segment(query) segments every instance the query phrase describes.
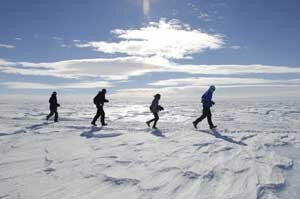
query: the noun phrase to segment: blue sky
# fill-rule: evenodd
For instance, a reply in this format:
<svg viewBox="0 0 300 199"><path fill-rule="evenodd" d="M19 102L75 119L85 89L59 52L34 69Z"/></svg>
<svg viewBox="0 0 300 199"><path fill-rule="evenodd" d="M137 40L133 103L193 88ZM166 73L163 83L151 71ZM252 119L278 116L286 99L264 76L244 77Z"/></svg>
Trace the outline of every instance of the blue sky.
<svg viewBox="0 0 300 199"><path fill-rule="evenodd" d="M125 0L114 1L108 0L88 0L84 1L64 0L28 0L24 1L14 0L1 0L0 12L0 92L4 94L19 93L48 93L53 90L57 90L67 93L92 93L103 87L109 87L113 92L132 91L137 90L141 92L181 88L193 89L199 87L205 87L211 83L221 87L236 86L289 86L298 87L300 80L300 65L299 60L300 28L298 20L300 16L300 2L296 0L256 0L250 1L228 0Z"/></svg>

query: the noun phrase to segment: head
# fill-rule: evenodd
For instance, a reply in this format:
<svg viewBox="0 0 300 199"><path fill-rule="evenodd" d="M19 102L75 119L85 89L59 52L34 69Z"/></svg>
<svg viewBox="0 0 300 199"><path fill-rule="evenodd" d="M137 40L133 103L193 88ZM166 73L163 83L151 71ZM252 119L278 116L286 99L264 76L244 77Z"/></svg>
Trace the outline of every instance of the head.
<svg viewBox="0 0 300 199"><path fill-rule="evenodd" d="M57 92L55 91L51 94L55 96L57 95Z"/></svg>
<svg viewBox="0 0 300 199"><path fill-rule="evenodd" d="M101 92L105 94L106 94L107 90L106 92L106 89L102 89L102 91Z"/></svg>
<svg viewBox="0 0 300 199"><path fill-rule="evenodd" d="M216 89L214 85L212 85L209 87L209 91L214 92Z"/></svg>
<svg viewBox="0 0 300 199"><path fill-rule="evenodd" d="M160 99L161 95L160 94L156 94L155 96L154 94L154 98Z"/></svg>

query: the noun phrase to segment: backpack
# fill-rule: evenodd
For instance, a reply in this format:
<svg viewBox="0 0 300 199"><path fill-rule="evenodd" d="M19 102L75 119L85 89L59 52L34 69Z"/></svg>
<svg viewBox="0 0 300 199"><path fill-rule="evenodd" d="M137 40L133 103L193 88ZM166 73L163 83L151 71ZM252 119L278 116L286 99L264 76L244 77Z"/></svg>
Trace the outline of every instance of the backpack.
<svg viewBox="0 0 300 199"><path fill-rule="evenodd" d="M206 101L206 95L204 93L201 98L201 103L205 103Z"/></svg>
<svg viewBox="0 0 300 199"><path fill-rule="evenodd" d="M96 95L93 99L94 104L97 105L99 97L99 95Z"/></svg>

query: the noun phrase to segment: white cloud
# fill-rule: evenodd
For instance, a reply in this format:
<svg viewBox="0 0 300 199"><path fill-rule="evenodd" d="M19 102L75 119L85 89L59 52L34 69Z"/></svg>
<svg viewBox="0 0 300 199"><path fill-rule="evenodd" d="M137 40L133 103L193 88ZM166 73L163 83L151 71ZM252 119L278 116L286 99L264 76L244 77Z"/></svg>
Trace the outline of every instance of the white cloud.
<svg viewBox="0 0 300 199"><path fill-rule="evenodd" d="M207 22L212 20L208 14L206 13L198 13L200 14L196 17L199 19Z"/></svg>
<svg viewBox="0 0 300 199"><path fill-rule="evenodd" d="M24 40L22 38L18 37L16 37L15 40L19 41Z"/></svg>
<svg viewBox="0 0 300 199"><path fill-rule="evenodd" d="M206 87L210 85L223 86L227 86L236 85L240 86L245 85L268 84L274 83L278 81L262 79L254 78L232 78L216 77L212 78L204 77L199 77L197 78L193 77L191 78L175 79L171 79L159 81L152 83L148 84L153 86L168 87L176 87L189 86Z"/></svg>
<svg viewBox="0 0 300 199"><path fill-rule="evenodd" d="M3 48L12 49L16 47L14 45L4 44L0 44L0 48Z"/></svg>
<svg viewBox="0 0 300 199"><path fill-rule="evenodd" d="M53 36L55 37L52 37L53 40L62 41L63 39L64 38Z"/></svg>
<svg viewBox="0 0 300 199"><path fill-rule="evenodd" d="M64 44L59 45L63 48L71 48L72 46L73 45Z"/></svg>
<svg viewBox="0 0 300 199"><path fill-rule="evenodd" d="M102 59L92 59L70 60L48 63L40 63L18 62L14 63L12 62L8 62L4 60L0 60L0 72L13 74L45 76L52 76L66 78L98 77L110 80L126 80L130 76L138 76L142 75L146 73L153 72L165 71L163 66L169 63L168 61L162 58L156 57L149 58L133 57L126 57L124 58Z"/></svg>
<svg viewBox="0 0 300 199"><path fill-rule="evenodd" d="M238 50L242 48L243 47L236 45L232 45L234 46L229 47L235 50Z"/></svg>
<svg viewBox="0 0 300 199"><path fill-rule="evenodd" d="M193 75L224 75L257 74L300 74L300 68L298 67L275 66L257 65L182 65L173 63L166 59L159 57L144 58L140 57L121 57L123 58L91 59L65 60L66 61L43 63L15 62L11 62L1 59L0 60L0 72L11 74L32 75L41 76L50 76L66 78L75 78L79 79L85 77L94 77L109 80L126 80L130 77L135 76L141 76L147 73L156 72L172 72L183 73Z"/></svg>
<svg viewBox="0 0 300 199"><path fill-rule="evenodd" d="M162 19L158 22L151 22L146 26L139 29L126 30L118 29L111 31L122 41L118 42L93 41L82 44L77 44L76 46L81 48L88 47L95 49L97 51L111 54L118 53L122 53L133 56L140 56L144 57L157 56L176 59L189 58L192 54L199 53L209 49L218 49L223 48L224 42L221 36L217 34L209 34L197 29L192 29L188 24L184 24L177 20L166 21L165 19Z"/></svg>
<svg viewBox="0 0 300 199"><path fill-rule="evenodd" d="M180 72L192 74L214 75L226 75L247 74L292 74L290 73L300 74L300 68L298 67L277 66L273 66L254 64L256 65L176 65L170 66L168 67L170 71L176 72Z"/></svg>
<svg viewBox="0 0 300 199"><path fill-rule="evenodd" d="M105 88L112 87L112 84L108 82L104 81L100 81L96 82L97 81L93 82L81 82L75 83L55 84L46 84L42 83L24 82L8 82L0 83L4 86L11 89L35 89L39 90L39 89L43 90L56 89L71 89L90 88L100 88L107 87Z"/></svg>

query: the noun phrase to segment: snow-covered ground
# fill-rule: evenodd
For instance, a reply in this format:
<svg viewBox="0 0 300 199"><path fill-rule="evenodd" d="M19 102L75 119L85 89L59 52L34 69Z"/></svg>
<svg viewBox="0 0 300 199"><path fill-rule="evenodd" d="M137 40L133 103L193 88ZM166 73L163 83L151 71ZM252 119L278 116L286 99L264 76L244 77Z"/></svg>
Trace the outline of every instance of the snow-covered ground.
<svg viewBox="0 0 300 199"><path fill-rule="evenodd" d="M83 199L134 198L147 199L176 198L193 199L264 199L278 198L278 193L285 190L286 179L283 170L293 169L293 160L278 154L273 148L277 146L292 145L298 149L300 145L299 129L300 125L300 103L298 99L257 100L214 100L218 103L213 109L213 119L218 128L214 135L208 130L206 120L199 124L199 130L193 130L191 122L202 113L199 102L193 101L187 102L167 100L160 102L166 110L160 114L161 118L158 124L159 130L153 130L146 127L145 121L152 118L148 108L152 98L138 103L112 99L106 108L108 126L103 128L90 126L90 122L96 111L90 97L66 100L61 100L59 95L58 99L62 106L59 110L60 122L44 121L48 112L48 97L37 99L26 99L0 98L0 199L45 199L69 199L74 198Z"/></svg>

